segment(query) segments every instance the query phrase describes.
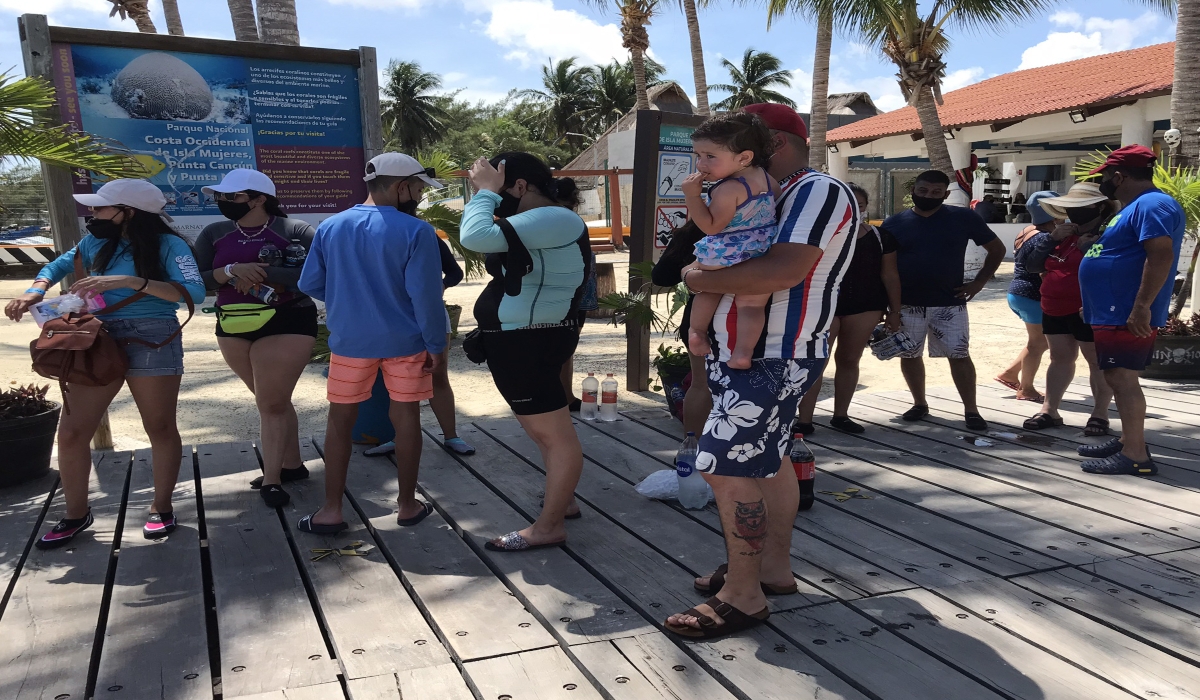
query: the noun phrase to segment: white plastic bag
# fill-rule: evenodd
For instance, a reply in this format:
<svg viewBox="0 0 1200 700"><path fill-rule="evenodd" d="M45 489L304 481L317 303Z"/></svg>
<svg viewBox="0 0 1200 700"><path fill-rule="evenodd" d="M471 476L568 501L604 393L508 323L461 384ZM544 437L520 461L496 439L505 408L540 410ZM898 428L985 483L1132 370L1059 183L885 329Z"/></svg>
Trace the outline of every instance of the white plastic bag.
<svg viewBox="0 0 1200 700"><path fill-rule="evenodd" d="M652 473L636 486L636 490L639 494L651 499L664 500L678 500L678 480L675 470L666 469ZM713 502L714 498L711 488L705 483L709 502Z"/></svg>

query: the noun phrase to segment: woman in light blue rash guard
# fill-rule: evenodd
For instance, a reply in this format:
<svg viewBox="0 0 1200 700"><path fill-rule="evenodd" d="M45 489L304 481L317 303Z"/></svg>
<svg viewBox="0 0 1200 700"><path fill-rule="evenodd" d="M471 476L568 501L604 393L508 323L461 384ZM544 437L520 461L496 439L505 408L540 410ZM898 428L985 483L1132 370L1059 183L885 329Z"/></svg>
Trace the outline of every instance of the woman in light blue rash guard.
<svg viewBox="0 0 1200 700"><path fill-rule="evenodd" d="M66 508L65 516L35 544L40 549L60 548L93 524L88 498L91 457L89 444L106 410L124 383L128 384L152 447L155 498L142 532L147 539L165 538L177 527L171 499L178 476L182 447L176 421L176 408L183 368L183 349L176 311L182 298L176 284L183 286L193 303L204 302L205 287L189 244L168 226L163 209L167 201L159 189L145 180L119 179L107 183L94 194L74 195L78 202L93 209L86 234L78 244L43 268L28 291L7 304L6 315L17 322L32 305L41 302L48 288L74 271L77 255L87 275L75 281L70 291L81 296L100 294L109 308L135 298L109 313L97 312L107 333L121 345L129 360L126 376L105 386L68 385L69 412L63 410L58 430L58 464Z"/></svg>
<svg viewBox="0 0 1200 700"><path fill-rule="evenodd" d="M487 254L486 267L492 278L473 307L483 348L495 385L541 452L547 476L543 510L533 525L487 542L489 550L514 551L561 544L567 538L564 520L581 514L572 494L582 471L582 450L568 411L569 397L560 379L561 368L576 349L579 308L589 269L590 249L585 222L573 211L578 203L578 190L570 178L555 178L546 164L529 153L503 153L489 160L480 159L470 169L470 179L477 192L465 206L459 235L463 247Z"/></svg>

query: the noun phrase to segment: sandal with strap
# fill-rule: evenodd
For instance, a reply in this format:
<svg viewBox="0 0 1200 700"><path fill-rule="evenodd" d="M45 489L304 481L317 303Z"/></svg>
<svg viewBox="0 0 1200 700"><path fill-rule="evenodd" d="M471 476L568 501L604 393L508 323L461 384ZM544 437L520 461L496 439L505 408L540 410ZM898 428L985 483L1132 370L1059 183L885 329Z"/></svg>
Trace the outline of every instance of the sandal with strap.
<svg viewBox="0 0 1200 700"><path fill-rule="evenodd" d="M694 581L694 589L701 594L714 595L723 588L728 568L728 563L720 565L710 576L708 586L702 586ZM761 582L761 588L765 595L789 595L798 593L798 588L794 580L790 586L779 586Z"/></svg>
<svg viewBox="0 0 1200 700"><path fill-rule="evenodd" d="M1060 427L1064 425L1064 420L1060 417L1056 418L1047 413L1039 412L1030 418L1025 420L1022 427L1027 430L1033 430L1035 431L1053 427Z"/></svg>
<svg viewBox="0 0 1200 700"><path fill-rule="evenodd" d="M997 376L993 380L1014 391L1019 391L1020 387L1019 382L1006 380L1001 377Z"/></svg>
<svg viewBox="0 0 1200 700"><path fill-rule="evenodd" d="M767 606L755 614L746 614L714 596L704 602L723 620L720 622L692 607L681 614L696 617L701 627L697 628L687 625L678 625L664 620L664 627L669 631L684 637L700 639L712 639L739 632L757 626L769 618L770 612Z"/></svg>
<svg viewBox="0 0 1200 700"><path fill-rule="evenodd" d="M1093 416L1089 418L1083 431L1084 436L1091 437L1099 437L1109 435L1109 420Z"/></svg>

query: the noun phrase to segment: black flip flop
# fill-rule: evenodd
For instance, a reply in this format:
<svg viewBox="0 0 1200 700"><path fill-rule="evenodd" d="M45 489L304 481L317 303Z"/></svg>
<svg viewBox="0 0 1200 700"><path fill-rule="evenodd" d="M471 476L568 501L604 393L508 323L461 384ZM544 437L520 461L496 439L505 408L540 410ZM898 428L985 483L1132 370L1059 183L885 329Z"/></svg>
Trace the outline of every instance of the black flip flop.
<svg viewBox="0 0 1200 700"><path fill-rule="evenodd" d="M422 512L419 514L410 518L397 518L397 524L405 527L417 525L432 513L434 509L431 503L426 502L422 502Z"/></svg>
<svg viewBox="0 0 1200 700"><path fill-rule="evenodd" d="M965 421L965 425L967 429L975 431L983 431L988 429L988 425L985 419L978 413L967 413L964 415Z"/></svg>
<svg viewBox="0 0 1200 700"><path fill-rule="evenodd" d="M902 420L909 422L919 421L928 415L930 411L928 405L915 405L901 415Z"/></svg>
<svg viewBox="0 0 1200 700"><path fill-rule="evenodd" d="M1041 430L1053 427L1060 427L1064 425L1062 417L1056 418L1044 412L1039 412L1030 418L1025 420L1022 427L1027 430Z"/></svg>
<svg viewBox="0 0 1200 700"><path fill-rule="evenodd" d="M1099 437L1108 435L1110 423L1107 419L1099 418L1094 416L1089 418L1082 433L1088 437Z"/></svg>
<svg viewBox="0 0 1200 700"><path fill-rule="evenodd" d="M347 529L348 525L344 522L333 524L324 524L314 523L312 519L316 512L302 517L297 524L297 529L306 533L322 535L333 535L341 532Z"/></svg>

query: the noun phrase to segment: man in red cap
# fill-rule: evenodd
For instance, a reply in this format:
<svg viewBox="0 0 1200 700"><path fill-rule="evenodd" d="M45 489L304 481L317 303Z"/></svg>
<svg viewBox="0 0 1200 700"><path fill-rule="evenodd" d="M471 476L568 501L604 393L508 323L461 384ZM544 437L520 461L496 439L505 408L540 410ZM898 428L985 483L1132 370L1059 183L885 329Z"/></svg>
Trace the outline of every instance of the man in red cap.
<svg viewBox="0 0 1200 700"><path fill-rule="evenodd" d="M1131 145L1112 152L1103 164L1090 172L1101 175L1100 193L1121 202L1123 208L1109 223L1101 238L1087 251L1079 269L1084 321L1092 325L1099 365L1114 393L1122 427L1122 435L1100 444L1079 446L1079 455L1093 458L1082 463L1082 470L1090 473L1152 476L1158 472L1145 443L1144 426L1146 403L1139 381L1140 373L1150 362L1158 329L1165 325L1186 222L1183 208L1171 197L1158 190L1153 183L1154 152L1142 145Z"/></svg>
<svg viewBox="0 0 1200 700"><path fill-rule="evenodd" d="M758 624L769 615L764 590L776 596L796 593L790 558L792 532L799 501L798 481L787 456L790 441L788 431L800 398L821 374L828 351L828 336L837 303L837 290L853 253L859 214L854 196L846 184L808 167L807 128L797 112L778 103L747 106L744 111L758 115L771 132L773 153L767 171L780 182L777 238L766 254L717 271L686 267L681 280L692 291L724 294L709 331L712 353L705 362L714 406L699 442L696 467L713 488L724 529L729 565L695 581L696 589L714 595L706 602L667 619L668 630L692 638L718 637ZM735 294L771 294L764 330L755 347L751 369L728 369L729 349L737 342Z"/></svg>

